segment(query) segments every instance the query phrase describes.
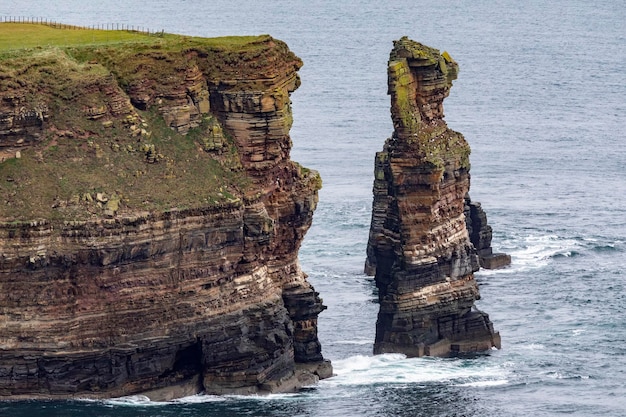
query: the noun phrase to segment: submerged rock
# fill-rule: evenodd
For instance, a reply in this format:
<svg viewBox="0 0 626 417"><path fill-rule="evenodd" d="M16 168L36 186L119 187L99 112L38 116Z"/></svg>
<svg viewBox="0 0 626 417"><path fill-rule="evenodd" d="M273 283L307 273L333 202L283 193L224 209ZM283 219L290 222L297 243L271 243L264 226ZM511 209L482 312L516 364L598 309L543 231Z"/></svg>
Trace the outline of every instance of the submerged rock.
<svg viewBox="0 0 626 417"><path fill-rule="evenodd" d="M477 310L474 304L480 295L473 273L479 269L479 257L469 238L464 212L465 197L469 189L469 146L461 134L448 128L444 120L443 101L458 73L458 64L448 55L404 37L395 43L389 59L388 76L391 111L394 128L393 136L386 141L383 151L376 154L373 209L365 272L374 276L379 292L380 309L376 327L375 353L398 352L413 356L443 356L455 353L482 351L500 346L500 339L486 313Z"/></svg>

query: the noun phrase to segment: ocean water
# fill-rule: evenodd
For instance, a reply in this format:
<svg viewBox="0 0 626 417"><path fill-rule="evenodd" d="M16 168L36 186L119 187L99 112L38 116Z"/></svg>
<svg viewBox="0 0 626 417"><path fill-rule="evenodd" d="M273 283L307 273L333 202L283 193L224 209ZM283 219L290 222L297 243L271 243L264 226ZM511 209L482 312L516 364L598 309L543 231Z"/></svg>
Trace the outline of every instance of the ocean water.
<svg viewBox="0 0 626 417"><path fill-rule="evenodd" d="M302 86L292 96L294 115L292 158L321 172L324 184L314 222L300 252L301 264L328 307L318 322L324 355L333 361L336 376L298 393L263 397L195 396L167 403L157 403L138 397L101 401L37 401L0 404L0 416L475 416L626 416L626 179L623 172L626 165L626 8L622 1L484 1L359 1L115 0L13 0L0 3L0 16L44 17L82 25L121 23L201 36L268 33L283 40L303 59ZM409 359L399 355L372 356L377 307L374 280L362 274L371 210L374 154L392 132L386 86L386 65L392 41L404 35L450 53L460 65L460 74L445 104L448 126L463 133L472 147L472 198L482 203L494 231L494 248L512 254L513 265L505 270L478 272L482 298L477 305L491 317L502 338L503 349L472 357L448 359L427 358Z"/></svg>

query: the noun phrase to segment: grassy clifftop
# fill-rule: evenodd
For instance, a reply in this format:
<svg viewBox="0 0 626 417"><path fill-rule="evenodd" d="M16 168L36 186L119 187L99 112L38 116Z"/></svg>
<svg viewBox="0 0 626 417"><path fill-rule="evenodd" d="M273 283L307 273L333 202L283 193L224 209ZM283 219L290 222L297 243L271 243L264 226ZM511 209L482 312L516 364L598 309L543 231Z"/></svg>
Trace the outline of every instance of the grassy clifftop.
<svg viewBox="0 0 626 417"><path fill-rule="evenodd" d="M166 44L186 41L217 48L237 50L254 48L254 42L260 38L256 36L241 36L209 38L190 37L165 33L149 34L137 31L119 30L103 30L74 27L56 27L49 25L33 23L6 23L0 23L0 53L15 52L35 48L55 47L98 46L107 46L123 44Z"/></svg>
<svg viewBox="0 0 626 417"><path fill-rule="evenodd" d="M162 210L219 204L234 204L249 191L250 183L242 167L235 142L223 129L209 108L207 83L240 82L243 88L258 89L276 73L277 64L286 61L300 62L283 43L266 35L255 37L199 38L167 34L156 36L134 32L79 29L60 29L38 24L0 23L0 221L5 222L39 219L64 220L97 218L141 211Z"/></svg>
<svg viewBox="0 0 626 417"><path fill-rule="evenodd" d="M148 42L152 40L153 36L137 32L129 31L116 31L94 30L79 28L56 28L50 25L23 23L0 23L0 52L5 53L8 51L22 50L28 48L35 48L55 46L60 47L75 45L88 45L121 43L140 42Z"/></svg>

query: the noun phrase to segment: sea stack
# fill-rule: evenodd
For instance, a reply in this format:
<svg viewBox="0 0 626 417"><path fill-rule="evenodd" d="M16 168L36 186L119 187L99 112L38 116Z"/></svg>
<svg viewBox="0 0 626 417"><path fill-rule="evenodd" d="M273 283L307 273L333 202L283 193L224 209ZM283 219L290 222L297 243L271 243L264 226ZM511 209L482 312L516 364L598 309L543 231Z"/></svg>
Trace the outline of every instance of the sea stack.
<svg viewBox="0 0 626 417"><path fill-rule="evenodd" d="M319 174L290 160L291 94L299 85L300 59L282 42L269 36L210 39L111 31L108 38L124 41L89 45L71 44L72 37L92 38L87 29L62 29L41 25L27 25L44 39L49 31L64 31L69 43L62 48L39 48L15 51L0 58L0 399L31 398L102 398L142 393L157 401L203 392L210 394L252 394L294 390L332 375L331 364L323 359L317 333L317 316L325 307L298 264L298 250L311 223L321 184Z"/></svg>
<svg viewBox="0 0 626 417"><path fill-rule="evenodd" d="M391 97L391 112L394 128L393 136L386 141L383 151L376 154L372 220L367 250L366 273L374 275L379 294L380 308L376 328L375 353L399 352L411 356L441 356L500 348L500 339L487 314L477 309L473 303L481 296L473 273L479 269L479 259L468 233L464 212L465 198L469 190L470 148L463 135L448 128L444 120L443 102L458 74L458 64L447 54L404 37L394 43L388 66L388 92Z"/></svg>

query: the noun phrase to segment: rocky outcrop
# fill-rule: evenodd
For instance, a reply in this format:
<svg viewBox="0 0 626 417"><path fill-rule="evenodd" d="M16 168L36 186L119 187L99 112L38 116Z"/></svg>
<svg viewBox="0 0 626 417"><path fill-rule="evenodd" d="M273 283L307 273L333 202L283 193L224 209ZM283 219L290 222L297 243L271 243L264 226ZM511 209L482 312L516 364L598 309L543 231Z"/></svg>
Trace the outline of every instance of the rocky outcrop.
<svg viewBox="0 0 626 417"><path fill-rule="evenodd" d="M468 193L465 198L464 214L466 221L466 226L472 243L478 254L480 266L486 269L498 269L510 265L511 261L511 256L505 253L494 253L491 246L492 236L492 228L487 222L487 217L479 202L472 201Z"/></svg>
<svg viewBox="0 0 626 417"><path fill-rule="evenodd" d="M154 399L165 399L203 391L215 394L290 391L331 375L332 367L323 359L317 333L317 316L325 308L298 265L298 250L312 219L321 182L317 172L304 169L289 159L291 115L289 95L297 88L300 60L280 41L264 36L229 41L175 38L120 48L113 46L53 51L54 56L24 55L0 68L19 67L21 71L5 71L0 78L5 88L0 91L0 148L23 150L21 159L10 158L0 165L2 204L0 230L0 398L69 397L107 397L143 393ZM61 79L58 73L66 71L72 76Z"/></svg>
<svg viewBox="0 0 626 417"><path fill-rule="evenodd" d="M469 188L469 146L461 134L448 128L443 118L443 102L458 72L458 64L448 55L405 38L394 43L388 66L389 90L394 133L386 142L383 151L376 154L373 210L365 272L374 276L379 293L380 308L376 328L375 353L400 352L411 356L434 355L480 351L500 346L499 334L495 332L487 314L476 309L474 303L480 296L473 274L479 267L479 260L468 234L464 212L464 200Z"/></svg>

